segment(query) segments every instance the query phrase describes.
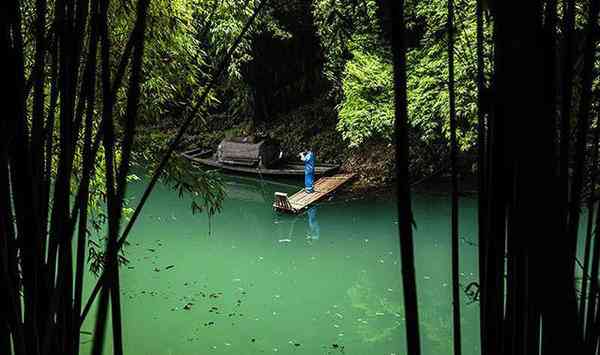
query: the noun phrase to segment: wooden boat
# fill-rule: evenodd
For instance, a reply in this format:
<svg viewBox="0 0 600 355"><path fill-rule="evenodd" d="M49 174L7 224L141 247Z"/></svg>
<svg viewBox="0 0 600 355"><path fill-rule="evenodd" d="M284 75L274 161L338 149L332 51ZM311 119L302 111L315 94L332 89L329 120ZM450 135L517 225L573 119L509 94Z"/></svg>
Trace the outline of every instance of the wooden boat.
<svg viewBox="0 0 600 355"><path fill-rule="evenodd" d="M304 176L304 164L300 162L292 162L283 160L268 168L261 168L257 166L251 166L223 163L218 161L215 154L212 150L193 149L180 154L185 158L189 160L195 165L205 166L217 168L233 172L259 175L274 176ZM325 175L333 173L339 169L339 165L331 164L317 164L315 171L315 175Z"/></svg>

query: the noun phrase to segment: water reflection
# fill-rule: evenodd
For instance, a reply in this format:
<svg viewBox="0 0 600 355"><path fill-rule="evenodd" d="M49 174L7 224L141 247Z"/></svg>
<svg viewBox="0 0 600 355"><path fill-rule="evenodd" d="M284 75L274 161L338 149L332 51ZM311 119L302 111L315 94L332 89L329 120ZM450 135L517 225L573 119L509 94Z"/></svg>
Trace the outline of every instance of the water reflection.
<svg viewBox="0 0 600 355"><path fill-rule="evenodd" d="M319 240L320 238L320 227L317 218L317 207L315 206L310 207L307 212L308 220L308 228L309 232L307 238L307 239L312 240Z"/></svg>
<svg viewBox="0 0 600 355"><path fill-rule="evenodd" d="M158 185L132 234L127 256L132 261L122 272L125 347L128 354L174 354L189 355L207 352L217 355L243 354L256 355L269 353L307 355L344 353L348 355L379 354L401 354L404 348L404 320L395 201L355 200L349 202L321 203L297 215L275 213L271 210L274 192L296 193L301 187L301 182L292 180L269 181L225 176L227 195L222 212L213 217L214 238L206 238L208 222L205 215L193 215L189 209L189 202L164 186ZM414 200L414 213L420 227L415 232L415 254L423 350L424 355L446 354L451 352L451 306L449 261L450 257L448 198L418 194ZM468 355L478 353L478 314L476 305L468 307L464 299L463 306L464 353ZM461 244L462 284L472 282L476 271L476 247ZM471 241L476 232L475 215L476 200L461 201L463 223L462 235ZM133 198L140 196L146 184L142 181L128 190ZM89 353L89 345L83 340L82 353ZM92 318L84 325L84 329L93 329ZM88 291L93 285L94 277L89 277ZM321 225L326 236L321 238Z"/></svg>

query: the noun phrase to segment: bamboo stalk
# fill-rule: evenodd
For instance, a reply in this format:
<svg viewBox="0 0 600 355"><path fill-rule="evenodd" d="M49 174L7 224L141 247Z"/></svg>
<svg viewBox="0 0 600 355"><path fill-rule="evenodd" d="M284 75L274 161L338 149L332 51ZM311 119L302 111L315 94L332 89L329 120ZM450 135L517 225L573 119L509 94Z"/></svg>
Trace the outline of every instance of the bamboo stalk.
<svg viewBox="0 0 600 355"><path fill-rule="evenodd" d="M598 282L600 263L600 207L596 211L595 228L593 242L592 258L589 293L587 297L588 302L587 306L586 327L587 331L585 341L587 351L593 354L594 345L598 340L598 332L592 332L595 316L600 313L597 311L598 305L598 299L597 299L599 287Z"/></svg>
<svg viewBox="0 0 600 355"><path fill-rule="evenodd" d="M418 305L417 301L412 227L414 222L412 213L409 181L408 138L407 87L406 70L406 47L404 13L404 0L390 2L392 29L392 49L394 73L395 115L395 124L394 129L396 141L396 164L398 189L397 204L399 221L398 225L399 231L404 302L407 344L407 353L414 355L421 355L419 328Z"/></svg>
<svg viewBox="0 0 600 355"><path fill-rule="evenodd" d="M448 88L450 121L451 147L451 154L450 152L452 182L451 203L451 253L452 275L453 334L454 355L461 355L461 329L460 306L459 265L458 206L458 199L457 156L458 152L456 132L457 127L454 70L454 4L453 0L447 0L447 18L448 46L447 50L448 56Z"/></svg>
<svg viewBox="0 0 600 355"><path fill-rule="evenodd" d="M588 329L585 325L586 306L591 300L587 296L589 273L589 268L591 248L593 232L594 219L595 203L590 197L587 202L587 224L585 241L584 246L584 258L582 272L582 276L581 295L579 311L579 318L582 323L582 333L584 341L587 337L587 333ZM594 141L592 147L592 155L591 159L592 165L590 175L590 182L591 190L594 191L596 183L596 172L598 169L598 155L600 130L596 129L594 135ZM598 116L596 120L598 126L600 119Z"/></svg>
<svg viewBox="0 0 600 355"><path fill-rule="evenodd" d="M569 214L567 236L570 243L576 245L571 252L574 261L576 256L576 248L578 237L578 230L580 217L581 197L584 175L584 165L586 158L586 149L592 93L592 82L594 78L593 73L596 49L596 41L594 37L594 33L597 27L598 13L600 9L600 1L596 0L592 0L590 9L588 13L588 21L585 31L585 44L583 58L582 87L580 97L580 104L578 112L577 129L577 138L575 146L575 162L568 213ZM580 303L584 304L584 299L582 296ZM583 335L583 323L580 330Z"/></svg>
<svg viewBox="0 0 600 355"><path fill-rule="evenodd" d="M575 21L575 7L574 0L563 0L563 17L564 55L561 68L562 77L561 94L562 100L560 108L560 147L559 174L561 181L561 190L560 194L562 210L561 213L561 220L564 224L564 232L567 232L569 215L568 205L569 197L569 161L570 139L570 119L572 102L573 82L573 61L574 41L573 37ZM571 249L577 248L572 241Z"/></svg>
<svg viewBox="0 0 600 355"><path fill-rule="evenodd" d="M98 41L98 0L93 0L91 3L90 40L88 52L88 71L86 77L88 83L88 89L85 96L87 103L87 109L85 123L83 153L83 162L82 181L80 186L83 198L79 206L78 231L75 286L73 321L75 325L73 331L74 343L73 354L78 355L80 343L80 332L79 315L81 312L83 288L83 282L85 271L85 255L87 227L87 219L90 178L93 170L94 162L94 157L92 154L92 140L94 108L96 95L96 61ZM76 217L70 216L74 220Z"/></svg>
<svg viewBox="0 0 600 355"><path fill-rule="evenodd" d="M110 0L100 0L100 10L101 16L100 31L101 45L100 49L101 65L101 79L103 98L102 119L104 123L103 137L105 172L105 180L107 213L109 217L108 222L107 245L105 255L105 263L102 274L107 275L107 283L101 290L98 311L99 315L96 319L94 334L100 334L100 338L94 339L92 347L92 355L101 355L103 351L109 300L111 293L111 288L115 288L115 280L118 275L118 266L116 246L116 236L118 232L120 219L120 209L116 200L114 168L114 137L113 108L113 96L111 92L110 65L110 40L107 21ZM120 311L120 304L114 304L113 309L113 326L113 344L113 353L122 355L122 340L116 331L120 329L120 315L116 313Z"/></svg>
<svg viewBox="0 0 600 355"><path fill-rule="evenodd" d="M484 41L482 0L476 0L476 40L477 74L476 78L477 88L477 146L478 156L477 160L478 168L477 170L478 176L477 218L478 222L478 262L479 278L480 300L479 304L480 332L480 341L482 349L486 348L483 327L485 323L484 312L485 295L481 286L485 283L485 263L486 237L484 224L486 215L485 210L486 203L485 196L487 196L486 188L485 184L486 180L485 152L486 138L485 115L483 108L483 96L485 88L484 65Z"/></svg>

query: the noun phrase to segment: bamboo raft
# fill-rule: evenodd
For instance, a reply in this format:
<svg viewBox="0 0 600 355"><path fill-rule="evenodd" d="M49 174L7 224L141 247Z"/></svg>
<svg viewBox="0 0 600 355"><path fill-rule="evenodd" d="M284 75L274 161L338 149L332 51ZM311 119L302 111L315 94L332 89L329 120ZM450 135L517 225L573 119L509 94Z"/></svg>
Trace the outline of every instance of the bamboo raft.
<svg viewBox="0 0 600 355"><path fill-rule="evenodd" d="M314 185L314 193L308 193L303 189L299 191L290 197L289 198L287 193L275 192L275 199L273 203L273 208L277 211L295 214L302 211L311 205L317 202L336 190L355 176L355 174L344 174L343 173L318 179Z"/></svg>

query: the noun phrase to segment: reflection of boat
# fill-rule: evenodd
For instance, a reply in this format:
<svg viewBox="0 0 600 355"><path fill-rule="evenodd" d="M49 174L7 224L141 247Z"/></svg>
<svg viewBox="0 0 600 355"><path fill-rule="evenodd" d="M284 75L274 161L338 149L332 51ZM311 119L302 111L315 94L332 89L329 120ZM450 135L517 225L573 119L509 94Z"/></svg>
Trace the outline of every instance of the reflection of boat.
<svg viewBox="0 0 600 355"><path fill-rule="evenodd" d="M194 164L218 168L229 171L242 173L262 175L285 176L304 176L304 165L300 162L293 162L282 160L267 168L262 168L259 166L252 166L233 164L229 164L219 161L212 150L193 149L180 154L189 160ZM339 167L339 165L331 164L318 164L315 168L316 175L326 175L335 172Z"/></svg>
<svg viewBox="0 0 600 355"><path fill-rule="evenodd" d="M237 175L237 176L230 175L228 176L224 176L224 183L227 196L229 199L245 201L249 202L262 203L270 202L271 197L276 189L292 190L297 189L297 184L289 184L284 182L267 179L259 179L255 177Z"/></svg>
<svg viewBox="0 0 600 355"><path fill-rule="evenodd" d="M234 181L225 181L225 186L227 197L230 199L250 202L261 203L265 203L267 200L264 194L261 189L254 185L246 184Z"/></svg>

